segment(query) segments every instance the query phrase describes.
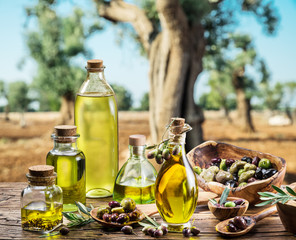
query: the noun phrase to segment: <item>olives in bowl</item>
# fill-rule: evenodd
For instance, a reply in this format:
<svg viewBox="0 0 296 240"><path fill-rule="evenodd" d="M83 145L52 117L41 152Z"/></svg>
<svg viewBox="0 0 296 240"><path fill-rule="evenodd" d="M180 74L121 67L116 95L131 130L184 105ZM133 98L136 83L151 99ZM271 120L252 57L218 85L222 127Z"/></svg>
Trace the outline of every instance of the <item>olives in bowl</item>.
<svg viewBox="0 0 296 240"><path fill-rule="evenodd" d="M241 198L232 197L228 197L225 203L221 204L219 204L219 202L220 198L218 198L214 199L216 203L215 205L213 201L209 201L208 204L209 209L215 217L221 221L230 218L243 215L247 210L250 203L246 200Z"/></svg>
<svg viewBox="0 0 296 240"><path fill-rule="evenodd" d="M274 192L276 191L270 185L280 186L282 184L286 170L286 163L284 159L270 154L238 147L230 144L212 141L207 141L192 149L187 155L190 162L194 169L207 169L206 173L204 170L200 171L200 175L197 175L198 186L205 190L221 195L226 187L230 187L231 189L229 197L234 197L243 198L249 201L249 203L253 205L260 201L259 195L256 193L265 191Z"/></svg>
<svg viewBox="0 0 296 240"><path fill-rule="evenodd" d="M144 219L145 218L143 214L140 210L136 208L136 204L134 200L130 198L126 198L121 201L121 203L114 201L108 202L108 206L96 208L92 209L90 213L93 219L105 226L110 227L122 227L126 225L131 225L140 221Z"/></svg>

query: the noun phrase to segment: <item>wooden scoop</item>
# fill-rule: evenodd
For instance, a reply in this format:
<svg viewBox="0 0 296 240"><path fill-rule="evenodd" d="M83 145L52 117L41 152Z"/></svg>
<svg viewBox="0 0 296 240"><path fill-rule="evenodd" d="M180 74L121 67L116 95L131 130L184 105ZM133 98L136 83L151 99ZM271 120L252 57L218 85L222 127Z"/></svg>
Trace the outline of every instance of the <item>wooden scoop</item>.
<svg viewBox="0 0 296 240"><path fill-rule="evenodd" d="M274 206L269 208L268 208L256 214L249 216L251 218L251 222L246 229L235 232L229 232L226 227L229 221L229 220L233 219L233 218L225 220L217 224L215 228L217 232L223 235L224 236L231 237L235 237L243 235L247 233L254 227L256 223L264 218L269 216L277 212L277 210L276 206Z"/></svg>

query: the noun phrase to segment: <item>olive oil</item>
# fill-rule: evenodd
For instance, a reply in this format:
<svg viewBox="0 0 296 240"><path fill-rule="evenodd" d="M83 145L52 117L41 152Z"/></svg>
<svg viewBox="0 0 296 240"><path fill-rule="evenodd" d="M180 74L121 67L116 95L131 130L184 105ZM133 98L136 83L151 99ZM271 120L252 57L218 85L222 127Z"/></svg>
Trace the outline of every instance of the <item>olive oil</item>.
<svg viewBox="0 0 296 240"><path fill-rule="evenodd" d="M118 168L118 146L117 109L115 96L111 94L107 95L96 93L78 94L76 98L75 107L75 123L78 131L82 137L78 141L78 146L84 153L86 157L86 196L91 198L111 196L113 192L114 183Z"/></svg>
<svg viewBox="0 0 296 240"><path fill-rule="evenodd" d="M50 230L58 224L62 222L63 214L62 216L62 211L63 207L61 203L57 203L51 204L40 201L36 202L32 202L22 208L21 209L21 220L22 228L25 230L35 231L46 230Z"/></svg>
<svg viewBox="0 0 296 240"><path fill-rule="evenodd" d="M78 201L84 204L86 203L85 188L85 160L84 156L82 152L74 152L69 155L57 155L53 150L47 154L46 164L54 166L55 170L57 174L57 179L56 184L62 188L63 192L63 211L76 211L77 207L74 201Z"/></svg>
<svg viewBox="0 0 296 240"><path fill-rule="evenodd" d="M154 181L152 185L141 187L143 186L127 186L123 185L115 184L114 189L113 199L117 201L121 201L124 198L130 198L134 199L137 204L145 204L154 203L155 201L155 192L154 187L155 189Z"/></svg>
<svg viewBox="0 0 296 240"><path fill-rule="evenodd" d="M187 170L192 168L191 167L182 150L177 156L172 155L172 158L164 163L158 175L156 182L156 204L159 211L163 219L168 223L176 224L183 223L187 223L190 219L196 207L198 197L197 180L193 172ZM170 152L171 152L172 148L171 147Z"/></svg>

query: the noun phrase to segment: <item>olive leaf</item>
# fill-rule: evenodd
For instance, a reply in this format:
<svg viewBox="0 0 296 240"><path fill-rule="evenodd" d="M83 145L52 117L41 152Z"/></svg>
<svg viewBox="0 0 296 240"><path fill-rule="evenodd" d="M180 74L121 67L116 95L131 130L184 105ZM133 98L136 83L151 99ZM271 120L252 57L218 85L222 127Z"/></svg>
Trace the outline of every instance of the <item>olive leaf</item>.
<svg viewBox="0 0 296 240"><path fill-rule="evenodd" d="M209 199L209 200L213 205L217 204L217 201L214 199Z"/></svg>
<svg viewBox="0 0 296 240"><path fill-rule="evenodd" d="M158 146L155 144L154 145L148 146L147 145L146 150L154 149L154 148Z"/></svg>
<svg viewBox="0 0 296 240"><path fill-rule="evenodd" d="M85 214L90 216L90 214L86 207L86 205L85 207L82 203L78 202L75 201L75 203L79 210Z"/></svg>
<svg viewBox="0 0 296 240"><path fill-rule="evenodd" d="M230 191L230 188L226 187L223 192L220 199L219 204L221 205L225 203Z"/></svg>
<svg viewBox="0 0 296 240"><path fill-rule="evenodd" d="M143 214L148 221L156 227L159 227L161 225L159 224L151 218L146 214L143 212Z"/></svg>
<svg viewBox="0 0 296 240"><path fill-rule="evenodd" d="M294 190L288 186L286 186L286 189L291 195L296 196L296 194Z"/></svg>

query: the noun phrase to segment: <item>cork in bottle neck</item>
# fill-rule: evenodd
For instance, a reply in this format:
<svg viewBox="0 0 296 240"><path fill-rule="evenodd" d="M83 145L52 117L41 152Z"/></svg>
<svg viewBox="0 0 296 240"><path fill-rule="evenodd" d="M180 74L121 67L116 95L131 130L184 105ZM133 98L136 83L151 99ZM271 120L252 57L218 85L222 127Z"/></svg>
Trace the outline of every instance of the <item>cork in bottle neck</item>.
<svg viewBox="0 0 296 240"><path fill-rule="evenodd" d="M171 118L171 121L170 132L176 135L181 134L183 131L184 126L185 122L185 119L183 118Z"/></svg>
<svg viewBox="0 0 296 240"><path fill-rule="evenodd" d="M93 60L89 60L88 59L86 68L88 72L103 72L103 71L105 67L103 65L103 60L95 59L91 59Z"/></svg>
<svg viewBox="0 0 296 240"><path fill-rule="evenodd" d="M140 135L139 134L135 135L130 135L129 138L129 145L134 146L144 146L146 143L146 137L144 135Z"/></svg>
<svg viewBox="0 0 296 240"><path fill-rule="evenodd" d="M75 125L59 125L54 127L54 134L53 138L54 138L56 142L61 143L72 143L76 141L77 137L79 137L80 136L76 134L77 128Z"/></svg>
<svg viewBox="0 0 296 240"><path fill-rule="evenodd" d="M54 184L57 175L54 171L54 167L53 166L45 165L37 165L29 167L29 173L26 174L27 178L31 185L40 186L49 186Z"/></svg>

